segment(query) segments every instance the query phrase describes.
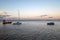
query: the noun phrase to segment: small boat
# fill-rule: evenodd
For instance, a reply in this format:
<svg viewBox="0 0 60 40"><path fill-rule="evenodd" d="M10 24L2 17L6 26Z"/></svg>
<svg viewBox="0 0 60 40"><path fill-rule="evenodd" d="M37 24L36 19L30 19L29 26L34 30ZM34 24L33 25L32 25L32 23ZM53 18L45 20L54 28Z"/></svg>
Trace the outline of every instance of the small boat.
<svg viewBox="0 0 60 40"><path fill-rule="evenodd" d="M13 23L13 25L18 25L23 24L19 22L15 22L17 23Z"/></svg>
<svg viewBox="0 0 60 40"><path fill-rule="evenodd" d="M3 24L11 24L13 22L9 21L3 20Z"/></svg>
<svg viewBox="0 0 60 40"><path fill-rule="evenodd" d="M48 22L50 23L47 23L47 25L54 25L56 23L52 22Z"/></svg>

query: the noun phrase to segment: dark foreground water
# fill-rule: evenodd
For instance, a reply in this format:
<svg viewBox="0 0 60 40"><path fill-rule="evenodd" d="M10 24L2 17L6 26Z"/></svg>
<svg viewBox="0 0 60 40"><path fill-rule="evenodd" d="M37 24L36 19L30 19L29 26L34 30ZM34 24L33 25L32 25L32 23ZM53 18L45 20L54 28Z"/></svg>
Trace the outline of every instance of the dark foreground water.
<svg viewBox="0 0 60 40"><path fill-rule="evenodd" d="M50 22L48 21L22 21L22 24L20 25L15 25L11 24L3 25L0 21L0 40L60 40L60 22L58 21L54 21L55 23L55 25L50 25L52 26L47 25L47 22Z"/></svg>

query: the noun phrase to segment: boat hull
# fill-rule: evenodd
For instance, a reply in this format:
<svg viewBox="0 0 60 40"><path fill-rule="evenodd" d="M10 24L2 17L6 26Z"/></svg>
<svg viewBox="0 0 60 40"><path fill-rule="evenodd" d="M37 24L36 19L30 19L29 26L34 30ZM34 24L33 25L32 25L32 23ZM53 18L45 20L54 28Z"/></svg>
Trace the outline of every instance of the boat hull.
<svg viewBox="0 0 60 40"><path fill-rule="evenodd" d="M13 22L3 22L3 24L11 24Z"/></svg>
<svg viewBox="0 0 60 40"><path fill-rule="evenodd" d="M23 23L16 22L18 23L13 23L13 25L21 25Z"/></svg>
<svg viewBox="0 0 60 40"><path fill-rule="evenodd" d="M54 23L47 23L47 25L54 25Z"/></svg>

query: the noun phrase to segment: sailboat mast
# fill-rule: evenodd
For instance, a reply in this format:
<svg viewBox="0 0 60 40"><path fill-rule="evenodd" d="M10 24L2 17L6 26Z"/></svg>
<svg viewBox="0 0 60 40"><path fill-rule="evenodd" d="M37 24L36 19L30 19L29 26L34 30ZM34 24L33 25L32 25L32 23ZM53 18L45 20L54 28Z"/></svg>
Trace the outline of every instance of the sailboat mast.
<svg viewBox="0 0 60 40"><path fill-rule="evenodd" d="M20 20L20 13L18 9L18 20Z"/></svg>
<svg viewBox="0 0 60 40"><path fill-rule="evenodd" d="M18 9L18 20L20 20L20 13Z"/></svg>

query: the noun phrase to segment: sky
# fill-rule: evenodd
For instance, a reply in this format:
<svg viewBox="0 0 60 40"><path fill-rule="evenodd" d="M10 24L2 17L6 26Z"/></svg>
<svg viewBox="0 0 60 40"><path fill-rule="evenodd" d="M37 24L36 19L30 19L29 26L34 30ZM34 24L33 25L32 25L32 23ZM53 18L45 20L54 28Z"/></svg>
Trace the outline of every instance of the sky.
<svg viewBox="0 0 60 40"><path fill-rule="evenodd" d="M21 19L22 18L41 18L41 17L42 15L43 17L42 18L46 18L51 17L56 18L60 18L60 0L0 0L0 15L6 14L4 13L7 12L7 14L11 15L11 17L18 17L18 11L19 11ZM43 15L45 15L44 17Z"/></svg>

